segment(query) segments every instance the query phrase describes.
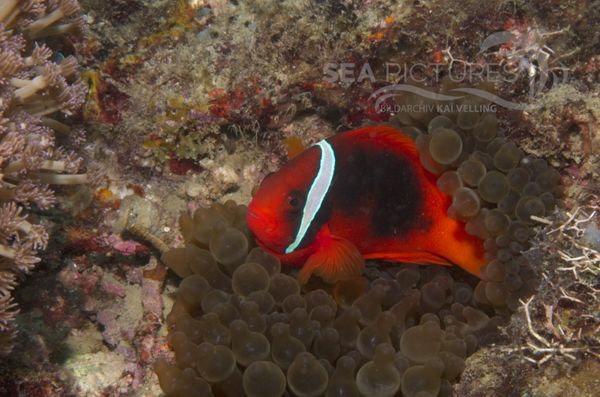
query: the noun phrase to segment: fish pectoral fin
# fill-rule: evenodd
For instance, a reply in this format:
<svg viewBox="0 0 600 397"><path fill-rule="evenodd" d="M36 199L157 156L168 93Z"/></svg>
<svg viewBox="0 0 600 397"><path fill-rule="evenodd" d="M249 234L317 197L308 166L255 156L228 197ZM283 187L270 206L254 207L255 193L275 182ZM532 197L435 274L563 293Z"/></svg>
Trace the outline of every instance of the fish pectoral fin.
<svg viewBox="0 0 600 397"><path fill-rule="evenodd" d="M356 246L346 239L335 237L329 237L317 251L310 256L297 275L298 280L302 285L307 283L312 274L319 276L326 282L331 283L361 275L364 268L364 261L363 257Z"/></svg>
<svg viewBox="0 0 600 397"><path fill-rule="evenodd" d="M417 251L415 252L392 252L370 253L365 255L365 259L370 259L385 260L397 262L403 262L417 264L433 264L451 266L451 262L446 258L424 251Z"/></svg>

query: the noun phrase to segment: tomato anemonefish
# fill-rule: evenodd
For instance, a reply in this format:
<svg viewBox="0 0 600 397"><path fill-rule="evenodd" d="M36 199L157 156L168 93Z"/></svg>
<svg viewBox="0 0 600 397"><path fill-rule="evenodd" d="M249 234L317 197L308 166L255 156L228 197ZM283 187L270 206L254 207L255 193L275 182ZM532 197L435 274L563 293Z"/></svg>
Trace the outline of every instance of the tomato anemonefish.
<svg viewBox="0 0 600 397"><path fill-rule="evenodd" d="M436 177L421 166L414 141L395 128L376 126L341 133L317 143L292 159L277 172L269 175L265 178L248 207L247 222L257 241L263 248L281 258L282 262L298 266L304 264L298 275L299 281L305 283L313 273L331 282L362 274L365 259L377 259L412 263L455 264L477 276L485 262L483 241L466 233L464 223L449 217L447 213L452 198L436 188Z"/></svg>

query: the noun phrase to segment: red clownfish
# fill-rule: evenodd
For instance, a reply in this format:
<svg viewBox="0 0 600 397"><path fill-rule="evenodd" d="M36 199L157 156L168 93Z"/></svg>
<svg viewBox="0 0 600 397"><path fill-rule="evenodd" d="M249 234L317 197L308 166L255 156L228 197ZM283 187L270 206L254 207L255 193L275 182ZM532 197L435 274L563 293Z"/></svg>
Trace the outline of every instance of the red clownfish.
<svg viewBox="0 0 600 397"><path fill-rule="evenodd" d="M479 275L481 267L485 264L483 242L478 238L465 233L465 224L446 215L452 199L437 188L435 175L422 168L413 140L394 127L376 126L341 133L320 142L293 158L279 170L264 179L248 207L247 222L257 241L263 248L281 258L283 263L302 267L298 275L299 281L305 283L313 273L330 282L362 274L365 259L377 259L409 263L432 264L455 264L475 275Z"/></svg>

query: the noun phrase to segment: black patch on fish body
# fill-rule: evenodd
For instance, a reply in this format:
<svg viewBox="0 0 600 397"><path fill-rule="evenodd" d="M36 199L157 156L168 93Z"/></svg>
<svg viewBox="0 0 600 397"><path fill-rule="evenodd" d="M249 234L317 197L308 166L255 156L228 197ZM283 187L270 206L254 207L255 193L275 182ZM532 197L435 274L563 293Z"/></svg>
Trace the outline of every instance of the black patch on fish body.
<svg viewBox="0 0 600 397"><path fill-rule="evenodd" d="M336 154L336 169L329 196L333 206L349 216L356 216L361 211L371 219L371 229L375 237L407 236L410 231L417 229L426 230L432 222L423 218L424 194L420 182L415 174L410 160L384 146L376 146L372 144L355 145L350 141L338 140L333 147Z"/></svg>

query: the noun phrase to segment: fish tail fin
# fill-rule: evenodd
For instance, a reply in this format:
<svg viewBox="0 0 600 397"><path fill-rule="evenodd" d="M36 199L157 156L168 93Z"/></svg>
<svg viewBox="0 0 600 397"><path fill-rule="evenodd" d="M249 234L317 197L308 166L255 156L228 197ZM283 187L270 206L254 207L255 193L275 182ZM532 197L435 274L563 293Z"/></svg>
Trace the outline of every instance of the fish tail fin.
<svg viewBox="0 0 600 397"><path fill-rule="evenodd" d="M313 274L318 276L328 283L332 283L360 275L364 268L364 259L356 246L349 241L345 239L337 237L331 237L322 242L322 246L314 253L310 256L299 272L297 276L298 281L302 284L306 284Z"/></svg>

